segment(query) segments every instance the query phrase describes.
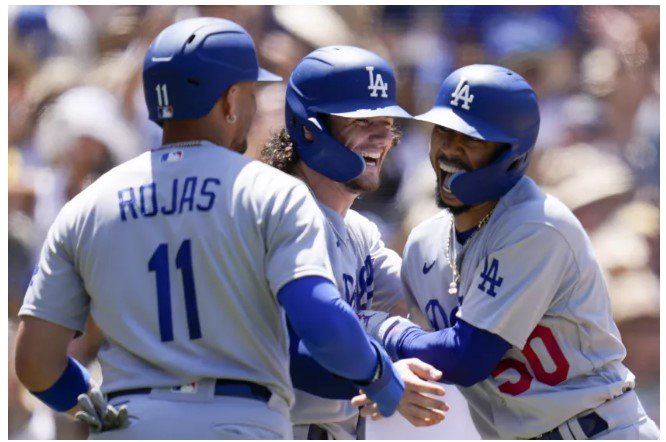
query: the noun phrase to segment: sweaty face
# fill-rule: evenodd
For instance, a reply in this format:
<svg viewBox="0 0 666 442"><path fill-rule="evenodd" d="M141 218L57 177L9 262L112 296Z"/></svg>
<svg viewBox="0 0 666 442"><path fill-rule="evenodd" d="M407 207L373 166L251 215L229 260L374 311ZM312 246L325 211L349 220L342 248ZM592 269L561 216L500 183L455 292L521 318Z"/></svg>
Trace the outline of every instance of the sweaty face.
<svg viewBox="0 0 666 442"><path fill-rule="evenodd" d="M503 152L505 145L501 143L492 142L480 140L441 126L435 126L432 131L430 147L430 160L437 177L437 187L436 192L438 207L447 208L454 214L462 213L469 210L470 206L464 204L450 192L449 179L455 173L461 171L472 171L488 165L493 161Z"/></svg>
<svg viewBox="0 0 666 442"><path fill-rule="evenodd" d="M361 193L376 190L380 184L380 172L384 160L393 143L393 117L347 118L335 116L331 116L329 122L330 131L336 139L349 148L362 156L365 161L365 171L358 177L345 183L348 190L354 193Z"/></svg>

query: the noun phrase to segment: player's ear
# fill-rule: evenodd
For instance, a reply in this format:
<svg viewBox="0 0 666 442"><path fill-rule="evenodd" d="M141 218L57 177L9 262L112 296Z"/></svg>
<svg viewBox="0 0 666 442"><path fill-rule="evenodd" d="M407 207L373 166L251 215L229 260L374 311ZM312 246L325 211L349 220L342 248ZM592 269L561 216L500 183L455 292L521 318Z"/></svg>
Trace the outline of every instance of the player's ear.
<svg viewBox="0 0 666 442"><path fill-rule="evenodd" d="M313 135L307 128L303 126L302 128L303 130L303 134L306 140L311 141L315 140Z"/></svg>
<svg viewBox="0 0 666 442"><path fill-rule="evenodd" d="M238 108L240 104L239 102L240 86L239 84L234 84L227 90L218 103L222 108L222 112L223 116L227 121L231 123L232 122L228 120L234 120L236 115L238 114Z"/></svg>

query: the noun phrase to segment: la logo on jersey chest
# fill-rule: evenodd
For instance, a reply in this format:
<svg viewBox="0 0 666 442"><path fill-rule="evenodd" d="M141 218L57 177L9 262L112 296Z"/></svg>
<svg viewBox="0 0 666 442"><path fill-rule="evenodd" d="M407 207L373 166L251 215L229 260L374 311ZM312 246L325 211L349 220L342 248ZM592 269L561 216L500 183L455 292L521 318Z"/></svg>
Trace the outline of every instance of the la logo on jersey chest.
<svg viewBox="0 0 666 442"><path fill-rule="evenodd" d="M455 90L451 95L452 99L450 102L451 105L457 107L459 106L466 110L470 110L470 104L474 101L474 96L470 92L470 86L467 79L463 76L458 83ZM459 101L463 101L461 105L459 105Z"/></svg>
<svg viewBox="0 0 666 442"><path fill-rule="evenodd" d="M350 306L356 311L362 310L370 308L374 293L374 273L373 260L371 256L367 255L361 267L357 270L356 275L347 273L343 271L342 278L343 282L345 299Z"/></svg>
<svg viewBox="0 0 666 442"><path fill-rule="evenodd" d="M385 82L384 83L381 73L377 73L373 78L374 66L366 66L369 76L369 84L368 88L371 92L370 93L370 97L378 97L378 91L381 91L381 98L387 98L388 96L387 92L389 84Z"/></svg>
<svg viewBox="0 0 666 442"><path fill-rule="evenodd" d="M493 297L497 297L496 287L501 287L504 280L504 278L498 275L499 271L499 263L498 259L493 258L490 264L487 256L484 263L484 267L480 275L481 279L481 283L478 285L478 289ZM486 284L487 282L490 288L486 289Z"/></svg>

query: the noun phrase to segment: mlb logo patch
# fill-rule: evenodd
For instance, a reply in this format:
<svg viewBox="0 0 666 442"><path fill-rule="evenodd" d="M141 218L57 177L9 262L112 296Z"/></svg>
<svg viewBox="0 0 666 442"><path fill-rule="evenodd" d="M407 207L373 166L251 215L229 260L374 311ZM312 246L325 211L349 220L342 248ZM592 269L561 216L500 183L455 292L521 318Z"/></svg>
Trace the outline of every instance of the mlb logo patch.
<svg viewBox="0 0 666 442"><path fill-rule="evenodd" d="M198 383L194 382L192 383L179 386L175 386L171 388L171 391L175 393L192 394L197 392L197 384Z"/></svg>
<svg viewBox="0 0 666 442"><path fill-rule="evenodd" d="M181 160L184 156L184 152L181 150L177 150L175 151L169 152L162 154L161 158L161 162L173 162Z"/></svg>
<svg viewBox="0 0 666 442"><path fill-rule="evenodd" d="M161 119L169 119L173 117L173 107L169 105L167 106L159 106L157 110L158 118Z"/></svg>

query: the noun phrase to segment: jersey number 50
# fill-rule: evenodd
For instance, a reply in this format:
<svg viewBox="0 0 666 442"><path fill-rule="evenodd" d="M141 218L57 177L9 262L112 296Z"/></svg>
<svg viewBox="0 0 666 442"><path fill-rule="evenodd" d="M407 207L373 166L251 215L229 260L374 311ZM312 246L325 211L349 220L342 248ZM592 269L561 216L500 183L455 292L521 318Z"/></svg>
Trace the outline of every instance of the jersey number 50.
<svg viewBox="0 0 666 442"><path fill-rule="evenodd" d="M162 243L157 248L148 262L148 270L156 275L158 315L161 341L165 342L173 341L174 337L173 331L168 251L168 244ZM192 264L191 241L188 239L183 241L176 254L176 268L181 270L187 320L190 340L201 338L201 332L197 304Z"/></svg>
<svg viewBox="0 0 666 442"><path fill-rule="evenodd" d="M503 359L492 372L491 375L495 378L507 370L514 369L519 373L520 377L516 382L507 381L498 386L499 390L504 393L515 396L525 392L529 389L533 378L545 384L552 386L556 385L567 379L569 371L570 365L555 338L550 328L538 324L534 330L528 338L525 346L522 352L534 376L530 372L523 362L513 358ZM542 362L532 347L535 338L539 338L555 366L554 370L547 371Z"/></svg>

